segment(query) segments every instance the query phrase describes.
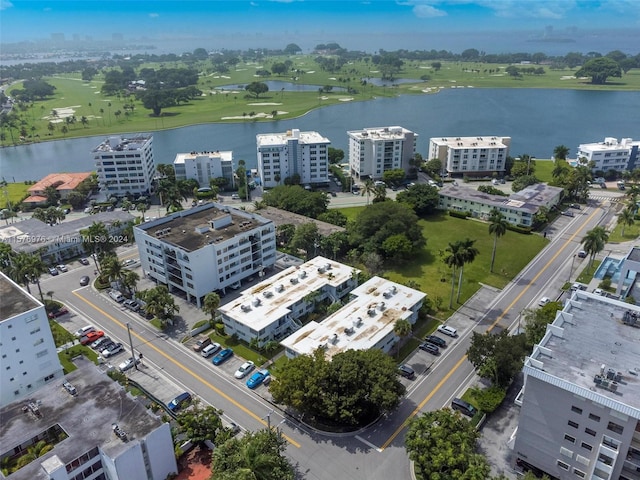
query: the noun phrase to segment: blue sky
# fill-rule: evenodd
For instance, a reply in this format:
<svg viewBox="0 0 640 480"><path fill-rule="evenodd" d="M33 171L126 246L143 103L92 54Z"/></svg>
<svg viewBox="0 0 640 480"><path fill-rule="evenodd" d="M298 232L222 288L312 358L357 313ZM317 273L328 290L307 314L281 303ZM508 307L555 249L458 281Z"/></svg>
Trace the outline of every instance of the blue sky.
<svg viewBox="0 0 640 480"><path fill-rule="evenodd" d="M283 48L288 43L298 43L306 52L319 43L336 41L346 48L367 50L405 48L410 49L427 48L458 50L450 46L467 41L467 47L480 47L503 44L501 51L513 51L514 44L500 32L521 32L529 38L543 35L545 27L552 26L554 35L593 36L594 30L625 28L640 32L640 0L370 0L362 1L340 0L255 0L251 1L239 0L133 0L125 2L116 0L0 0L0 41L4 43L49 38L52 33L64 33L66 38L90 36L95 40L110 40L113 33L121 33L127 41L150 40L164 42L166 48L174 44L176 50L187 44L213 49L258 47ZM640 53L640 47L633 37L621 35L615 47L633 53Z"/></svg>

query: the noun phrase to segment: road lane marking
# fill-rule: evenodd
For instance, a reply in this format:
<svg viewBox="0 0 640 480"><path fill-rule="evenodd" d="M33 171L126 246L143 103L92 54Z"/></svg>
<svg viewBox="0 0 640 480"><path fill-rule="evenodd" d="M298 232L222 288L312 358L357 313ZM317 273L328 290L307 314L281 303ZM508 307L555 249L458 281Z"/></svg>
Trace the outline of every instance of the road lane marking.
<svg viewBox="0 0 640 480"><path fill-rule="evenodd" d="M144 342L146 347L151 348L175 365L205 385L225 399L262 424L266 427L267 423L263 419L241 404L239 403L199 375L187 368L175 359L161 350L135 331L131 331L132 336L134 336L140 341ZM126 330L126 325L86 299L74 291L73 294L86 303L117 324L117 325ZM301 448L300 444L283 433L283 437L296 448Z"/></svg>
<svg viewBox="0 0 640 480"><path fill-rule="evenodd" d="M382 449L378 447L372 443L363 438L358 435L356 435L355 438L371 448L372 448L379 452L382 452Z"/></svg>
<svg viewBox="0 0 640 480"><path fill-rule="evenodd" d="M569 238L563 245L528 283L508 306L496 319L487 330L487 333L494 329L504 317L541 275L545 271L549 268L550 265L585 227L588 222L598 213L599 209L594 209L594 211L577 231L569 237ZM414 410L396 430L382 446L381 451L387 448L390 443L395 439L408 424L410 420L417 415L424 406L444 384L450 377L462 364L467 358L466 353L447 374Z"/></svg>

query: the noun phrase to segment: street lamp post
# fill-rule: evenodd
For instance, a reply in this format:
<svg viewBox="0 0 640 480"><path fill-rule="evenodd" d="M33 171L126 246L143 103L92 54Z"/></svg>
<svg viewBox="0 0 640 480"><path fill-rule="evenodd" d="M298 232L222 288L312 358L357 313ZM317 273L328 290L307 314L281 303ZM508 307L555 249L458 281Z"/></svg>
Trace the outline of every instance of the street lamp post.
<svg viewBox="0 0 640 480"><path fill-rule="evenodd" d="M573 270L574 262L576 257L575 253L572 258L571 267L569 273L568 279L567 282L569 282L571 281L571 277Z"/></svg>
<svg viewBox="0 0 640 480"><path fill-rule="evenodd" d="M131 325L127 322L126 327L127 325L127 330L128 334L130 349L131 349L131 353L134 364L135 369L138 370L138 368L137 363L135 358L135 354L132 341L130 326Z"/></svg>

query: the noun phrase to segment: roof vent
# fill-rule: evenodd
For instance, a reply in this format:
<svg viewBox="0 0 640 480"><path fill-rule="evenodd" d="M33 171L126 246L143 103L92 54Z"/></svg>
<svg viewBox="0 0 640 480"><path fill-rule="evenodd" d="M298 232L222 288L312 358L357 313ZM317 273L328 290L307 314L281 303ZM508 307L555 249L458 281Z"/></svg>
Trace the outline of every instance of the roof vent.
<svg viewBox="0 0 640 480"><path fill-rule="evenodd" d="M299 278L302 279L306 277L307 276L307 272L303 270L304 271L301 271L298 275Z"/></svg>
<svg viewBox="0 0 640 480"><path fill-rule="evenodd" d="M380 302L380 305L379 303L378 307L380 311L384 311L385 309L385 302Z"/></svg>
<svg viewBox="0 0 640 480"><path fill-rule="evenodd" d="M278 284L276 287L276 292L280 293L281 292L284 290L284 286L282 284Z"/></svg>
<svg viewBox="0 0 640 480"><path fill-rule="evenodd" d="M269 298L271 298L273 296L273 292L272 292L269 290L263 292L264 297Z"/></svg>
<svg viewBox="0 0 640 480"><path fill-rule="evenodd" d="M354 328L352 327L348 327L344 329L344 333L348 335L350 335L354 333Z"/></svg>
<svg viewBox="0 0 640 480"><path fill-rule="evenodd" d="M334 333L331 338L330 341L334 346L338 341L338 335L335 333Z"/></svg>
<svg viewBox="0 0 640 480"><path fill-rule="evenodd" d="M318 273L322 274L325 273L325 269L322 267L320 267L317 269Z"/></svg>
<svg viewBox="0 0 640 480"><path fill-rule="evenodd" d="M118 426L117 424L113 423L112 425L112 429L115 435L123 441L126 442L127 440L127 433Z"/></svg>
<svg viewBox="0 0 640 480"><path fill-rule="evenodd" d="M375 316L376 314L376 309L374 308L369 308L367 312L369 316Z"/></svg>
<svg viewBox="0 0 640 480"><path fill-rule="evenodd" d="M357 318L354 322L354 326L357 327L358 327L362 326L363 322L362 318L361 317L357 317Z"/></svg>
<svg viewBox="0 0 640 480"><path fill-rule="evenodd" d="M244 313L245 312L251 311L251 309L250 305L244 304L241 305L241 309Z"/></svg>
<svg viewBox="0 0 640 480"><path fill-rule="evenodd" d="M255 298L252 303L254 307L258 307L261 303L261 302L260 298Z"/></svg>
<svg viewBox="0 0 640 480"><path fill-rule="evenodd" d="M291 278L290 281L291 284L296 284L298 283L298 279L296 278Z"/></svg>

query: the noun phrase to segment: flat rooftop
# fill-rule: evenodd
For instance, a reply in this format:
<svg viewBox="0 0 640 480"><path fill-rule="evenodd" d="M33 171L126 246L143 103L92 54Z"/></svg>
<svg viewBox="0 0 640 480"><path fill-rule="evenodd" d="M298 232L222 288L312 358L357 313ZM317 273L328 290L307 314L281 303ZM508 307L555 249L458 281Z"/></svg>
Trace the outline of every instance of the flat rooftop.
<svg viewBox="0 0 640 480"><path fill-rule="evenodd" d="M10 479L40 480L49 480L39 464L56 455L65 465L97 445L110 457L114 458L128 448L128 444L146 436L162 424L159 418L155 416L141 403L129 396L119 384L111 379L92 363L86 360L80 360L76 362L79 368L65 377L76 389L78 393L75 397L66 392L62 386L63 380L59 379L37 390L31 397L8 405L0 409L0 454L7 452L57 423L69 436L56 445L51 451L11 475ZM39 418L32 414L23 412L22 408L32 402L37 404L41 414ZM124 442L113 433L112 427L114 423L127 433L128 441Z"/></svg>
<svg viewBox="0 0 640 480"><path fill-rule="evenodd" d="M200 157L206 157L212 159L217 159L221 161L232 161L233 157L233 151L209 151L199 152L194 151L187 153L177 153L173 164L181 164L185 162L185 160L193 160Z"/></svg>
<svg viewBox="0 0 640 480"><path fill-rule="evenodd" d="M310 354L322 345L325 349L325 355L329 358L346 350L363 350L371 348L384 338L392 331L397 320L408 318L412 313L411 308L423 301L427 294L379 277L374 277L350 292L353 299L341 309L320 322L311 322L282 341L282 345L300 354Z"/></svg>
<svg viewBox="0 0 640 480"><path fill-rule="evenodd" d="M104 152L133 151L142 149L146 144L152 140L152 135L142 134L128 137L120 136L112 136L108 138L91 151L93 153Z"/></svg>
<svg viewBox="0 0 640 480"><path fill-rule="evenodd" d="M382 127L366 128L361 130L349 131L348 134L350 137L364 140L369 139L386 139L395 140L403 138L407 133L408 135L414 132L399 126L392 126L388 127Z"/></svg>
<svg viewBox="0 0 640 480"><path fill-rule="evenodd" d="M562 311L557 313L556 319L547 329L547 333L525 364L530 367L539 369L548 374L617 402L627 405L637 410L636 418L640 418L640 308L626 303L578 290ZM603 365L605 375L610 368L621 375L616 391L611 391L594 381L595 377L603 372ZM638 319L635 327L624 323L625 314L635 314Z"/></svg>
<svg viewBox="0 0 640 480"><path fill-rule="evenodd" d="M259 214L267 219L272 220L276 227L287 224L291 224L297 227L300 225L313 222L317 225L319 233L324 236L330 235L333 233L346 231L345 228L298 214L273 207L266 207L259 210Z"/></svg>
<svg viewBox="0 0 640 480"><path fill-rule="evenodd" d="M309 294L319 290L326 285L339 286L353 276L353 267L319 256L301 265L290 267L262 282L244 291L239 298L219 308L220 312L253 329L258 331L270 325L275 321L291 311L289 307Z"/></svg>
<svg viewBox="0 0 640 480"><path fill-rule="evenodd" d="M172 214L140 225L135 228L145 231L148 235L159 238L164 242L181 248L189 252L197 250L210 244L218 243L232 238L242 233L271 222L257 214L246 213L234 208L215 203L210 203ZM224 226L220 228L212 228L212 222L219 222Z"/></svg>
<svg viewBox="0 0 640 480"><path fill-rule="evenodd" d="M636 262L640 262L640 248L638 247L633 247L627 256L628 260Z"/></svg>
<svg viewBox="0 0 640 480"><path fill-rule="evenodd" d="M329 144L330 142L329 138L324 137L317 132L313 131L302 132L298 130L294 129L283 133L276 133L260 134L256 135L258 147L273 146L278 146L283 145L292 140L297 139L300 144Z"/></svg>
<svg viewBox="0 0 640 480"><path fill-rule="evenodd" d="M430 141L439 145L445 145L450 147L461 148L494 147L492 148L504 147L508 147L511 139L511 137L488 136L478 136L476 137L434 137L430 138Z"/></svg>
<svg viewBox="0 0 640 480"><path fill-rule="evenodd" d="M42 305L39 302L7 277L4 273L0 272L0 321L4 321L26 311L27 312Z"/></svg>

